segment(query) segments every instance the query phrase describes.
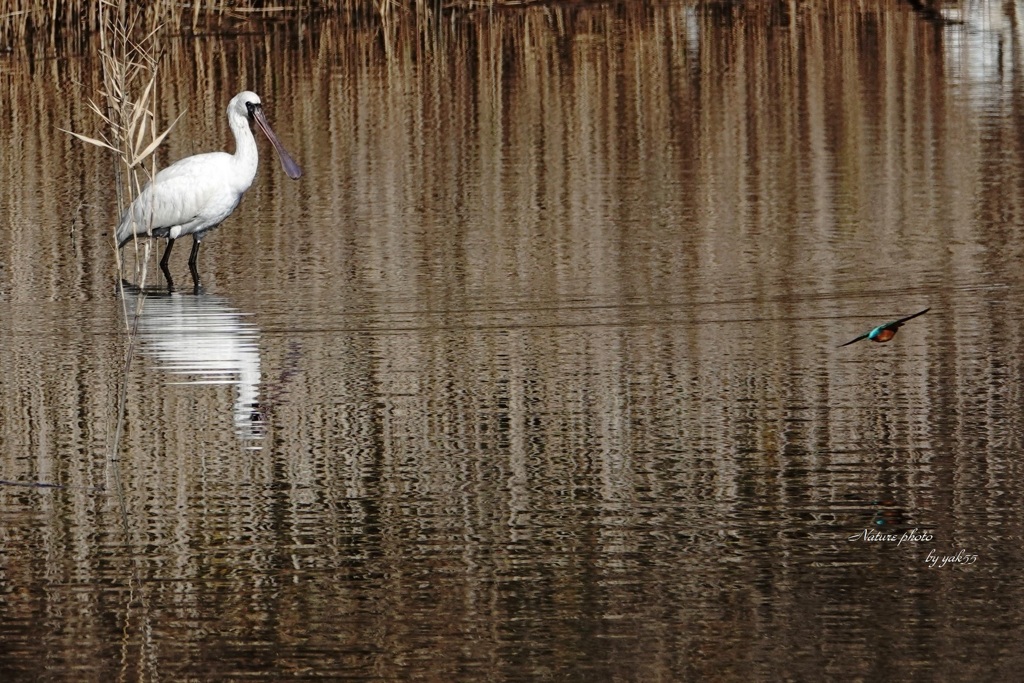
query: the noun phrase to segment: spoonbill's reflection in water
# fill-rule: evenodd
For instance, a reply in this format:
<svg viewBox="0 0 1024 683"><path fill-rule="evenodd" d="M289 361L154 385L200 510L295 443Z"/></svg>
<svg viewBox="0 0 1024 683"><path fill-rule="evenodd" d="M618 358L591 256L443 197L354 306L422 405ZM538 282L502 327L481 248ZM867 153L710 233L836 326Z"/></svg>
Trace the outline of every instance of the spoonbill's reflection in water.
<svg viewBox="0 0 1024 683"><path fill-rule="evenodd" d="M155 359L157 367L169 373L189 377L171 384L219 385L232 383L236 388L233 416L236 435L245 440L260 439L264 433L264 423L258 399L261 376L259 346L260 332L256 326L245 321L245 314L232 307L221 296L166 294L145 296L138 324L140 351L143 355ZM130 316L134 313L139 298L131 295L128 299Z"/></svg>

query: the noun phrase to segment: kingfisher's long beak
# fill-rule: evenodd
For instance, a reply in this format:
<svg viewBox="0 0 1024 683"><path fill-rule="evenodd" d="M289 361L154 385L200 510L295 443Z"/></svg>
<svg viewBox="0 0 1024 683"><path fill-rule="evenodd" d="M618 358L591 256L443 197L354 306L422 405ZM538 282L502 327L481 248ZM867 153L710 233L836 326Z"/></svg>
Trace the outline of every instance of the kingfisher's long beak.
<svg viewBox="0 0 1024 683"><path fill-rule="evenodd" d="M301 168L290 155L272 129L264 113L262 106L258 104L252 107L252 112L253 118L257 126L266 136L274 147L279 157L283 169L288 176L293 179L297 179L301 177L303 172Z"/></svg>

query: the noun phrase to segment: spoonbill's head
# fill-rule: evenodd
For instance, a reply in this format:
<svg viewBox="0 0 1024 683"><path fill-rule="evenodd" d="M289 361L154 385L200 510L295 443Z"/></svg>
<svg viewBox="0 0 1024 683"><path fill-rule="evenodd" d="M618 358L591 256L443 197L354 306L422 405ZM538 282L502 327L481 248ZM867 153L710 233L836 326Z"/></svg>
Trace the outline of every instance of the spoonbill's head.
<svg viewBox="0 0 1024 683"><path fill-rule="evenodd" d="M279 157L283 169L290 178L297 179L302 176L302 170L287 151L274 132L269 123L264 112L261 99L256 93L249 91L243 91L237 95L229 102L227 110L229 118L237 117L247 120L261 130L272 144Z"/></svg>

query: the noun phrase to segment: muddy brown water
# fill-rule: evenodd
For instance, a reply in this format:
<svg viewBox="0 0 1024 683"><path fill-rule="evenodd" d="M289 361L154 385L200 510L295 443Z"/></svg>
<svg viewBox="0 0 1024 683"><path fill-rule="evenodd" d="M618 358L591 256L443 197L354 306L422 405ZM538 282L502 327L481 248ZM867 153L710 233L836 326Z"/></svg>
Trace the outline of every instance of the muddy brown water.
<svg viewBox="0 0 1024 683"><path fill-rule="evenodd" d="M1024 50L1014 4L980 3L961 24L938 25L899 3L669 4L531 8L444 28L417 47L332 23L169 41L160 77L160 119L184 115L160 152L161 162L230 145L223 107L242 88L260 92L273 126L307 173L298 183L286 178L262 140L260 174L234 214L205 241L199 261L207 291L147 297L126 382L127 319L137 302L118 297L111 237L116 215L108 157L57 130L99 131L85 103L99 88L95 56L34 59L17 51L0 56L0 504L0 678L7 680L932 680L1012 680L1022 665L1024 282L1021 241L1024 224ZM883 322L929 307L887 344L839 345ZM121 387L127 400L121 444L112 454ZM178 247L171 268L187 286L186 248Z"/></svg>

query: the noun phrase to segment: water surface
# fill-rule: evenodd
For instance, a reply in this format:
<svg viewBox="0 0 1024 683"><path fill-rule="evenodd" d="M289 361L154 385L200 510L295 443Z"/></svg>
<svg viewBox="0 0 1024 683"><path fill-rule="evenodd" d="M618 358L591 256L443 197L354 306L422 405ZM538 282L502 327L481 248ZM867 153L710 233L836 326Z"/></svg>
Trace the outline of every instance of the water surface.
<svg viewBox="0 0 1024 683"><path fill-rule="evenodd" d="M14 51L0 60L0 160L8 181L0 192L0 480L0 678L15 680L197 679L506 680L1013 680L1022 663L1022 435L1024 153L1018 136L1023 64L1012 4L972 13L965 24L940 25L896 2L821 5L684 3L526 9L450 26L418 41L323 22L298 33L282 23L228 37L168 38L158 112L165 123L186 111L161 152L161 163L230 144L223 108L239 89L259 91L274 127L307 172L299 183L285 177L265 146L258 178L233 216L204 242L200 262L206 293L190 292L184 247L171 260L180 289L140 299L119 294L111 240L116 212L109 158L55 130L98 131L84 100L99 89L94 55L42 61ZM875 325L928 307L890 343L836 347ZM122 391L126 411L115 451Z"/></svg>

